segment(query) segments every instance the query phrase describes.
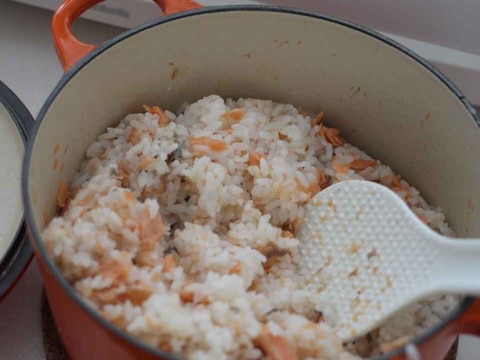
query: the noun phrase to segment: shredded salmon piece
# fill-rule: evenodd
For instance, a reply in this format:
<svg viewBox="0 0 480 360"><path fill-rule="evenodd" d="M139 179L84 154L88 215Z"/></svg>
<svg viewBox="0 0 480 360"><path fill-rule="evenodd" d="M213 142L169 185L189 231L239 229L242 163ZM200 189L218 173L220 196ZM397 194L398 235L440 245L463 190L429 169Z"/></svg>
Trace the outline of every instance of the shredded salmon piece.
<svg viewBox="0 0 480 360"><path fill-rule="evenodd" d="M262 267L263 267L265 272L268 273L271 269L274 266L282 262L282 256L284 255L277 254L279 255L273 254L275 255L271 255L267 256L267 260L263 263L262 262Z"/></svg>
<svg viewBox="0 0 480 360"><path fill-rule="evenodd" d="M160 273L155 273L151 276L151 280L155 282L157 282L161 280L162 276L162 274Z"/></svg>
<svg viewBox="0 0 480 360"><path fill-rule="evenodd" d="M204 145L209 147L212 151L217 152L222 152L226 150L227 150L228 146L225 142L220 140L208 138L209 137L202 137L194 138L196 137L191 137L189 142L193 145Z"/></svg>
<svg viewBox="0 0 480 360"><path fill-rule="evenodd" d="M378 164L377 163L375 160L357 159L355 160L353 160L350 164L350 168L356 171L360 171L364 170L369 167L374 167Z"/></svg>
<svg viewBox="0 0 480 360"><path fill-rule="evenodd" d="M145 158L137 165L136 170L136 171L143 170L149 166L149 165L155 161L155 159L153 158Z"/></svg>
<svg viewBox="0 0 480 360"><path fill-rule="evenodd" d="M422 214L416 214L419 219L425 224L428 224L429 223L427 217Z"/></svg>
<svg viewBox="0 0 480 360"><path fill-rule="evenodd" d="M98 273L105 278L109 278L113 280L113 284L118 284L127 279L130 275L131 261L127 258L123 260L124 261L114 258L108 259L101 262L99 268Z"/></svg>
<svg viewBox="0 0 480 360"><path fill-rule="evenodd" d="M185 303L193 303L194 301L194 294L192 291L184 289L182 289L179 294L181 301Z"/></svg>
<svg viewBox="0 0 480 360"><path fill-rule="evenodd" d="M318 179L318 185L320 189L320 191L324 189L330 185L331 181L331 177L327 175L324 174L322 170L318 169L317 171Z"/></svg>
<svg viewBox="0 0 480 360"><path fill-rule="evenodd" d="M297 183L297 188L301 191L305 192L310 195L308 196L312 198L315 194L329 186L331 182L331 177L324 174L322 170L318 169L317 172L318 180L315 182L310 183L308 187L302 186L301 184Z"/></svg>
<svg viewBox="0 0 480 360"><path fill-rule="evenodd" d="M123 163L124 162L118 161L117 162L117 171L122 184L122 186L126 187L128 185L129 179L129 174L126 168Z"/></svg>
<svg viewBox="0 0 480 360"><path fill-rule="evenodd" d="M233 122L234 123L238 122L242 120L245 114L245 112L241 109L234 109L226 113L221 116L221 121L222 123L221 130L227 131L225 132L230 133L234 130L230 128Z"/></svg>
<svg viewBox="0 0 480 360"><path fill-rule="evenodd" d="M318 182L313 182L309 183L308 187L303 186L303 185L298 182L297 183L297 189L302 192L307 193L309 199L312 197L321 190L318 184Z"/></svg>
<svg viewBox="0 0 480 360"><path fill-rule="evenodd" d="M405 190L406 192L405 196L405 200L407 200L407 201L413 197L412 193L411 193L410 189Z"/></svg>
<svg viewBox="0 0 480 360"><path fill-rule="evenodd" d="M302 326L303 329L307 329L316 330L318 327L318 325L310 321L306 323Z"/></svg>
<svg viewBox="0 0 480 360"><path fill-rule="evenodd" d="M52 169L56 170L57 168L58 163L57 159L54 159L52 166Z"/></svg>
<svg viewBox="0 0 480 360"><path fill-rule="evenodd" d="M229 119L237 122L243 119L245 112L241 109L234 109L224 114L225 117Z"/></svg>
<svg viewBox="0 0 480 360"><path fill-rule="evenodd" d="M243 329L242 325L235 321L232 325L233 325L234 334L237 336L241 335L243 333Z"/></svg>
<svg viewBox="0 0 480 360"><path fill-rule="evenodd" d="M233 267L229 270L229 274L240 274L242 269L242 263L239 261L237 261Z"/></svg>
<svg viewBox="0 0 480 360"><path fill-rule="evenodd" d="M280 140L285 140L283 139L287 138L287 136L281 133L278 133L278 136Z"/></svg>
<svg viewBox="0 0 480 360"><path fill-rule="evenodd" d="M192 291L184 289L183 289L179 292L179 296L182 302L187 303L194 303L198 304L209 305L210 301L207 297L203 297L195 301L195 295Z"/></svg>
<svg viewBox="0 0 480 360"><path fill-rule="evenodd" d="M328 256L324 264L325 267L327 267L331 264L332 260L333 260L331 256Z"/></svg>
<svg viewBox="0 0 480 360"><path fill-rule="evenodd" d="M131 191L130 190L126 190L124 193L124 195L125 199L129 202L133 202L135 201L135 197Z"/></svg>
<svg viewBox="0 0 480 360"><path fill-rule="evenodd" d="M153 106L143 105L144 110L147 112L148 112L153 115L158 115L159 119L159 124L163 126L168 124L170 121L170 120L165 113L161 108L157 106Z"/></svg>
<svg viewBox="0 0 480 360"><path fill-rule="evenodd" d="M392 182L392 187L401 188L402 188L401 179L400 175L397 175L393 177Z"/></svg>
<svg viewBox="0 0 480 360"><path fill-rule="evenodd" d="M284 230L286 231L283 231L282 236L288 238L295 238L292 232L288 230Z"/></svg>
<svg viewBox="0 0 480 360"><path fill-rule="evenodd" d="M410 187L407 185L403 185L401 182L401 178L398 174L392 178L392 180L390 188L392 191L399 192L405 192L405 200L411 199L413 195L412 195Z"/></svg>
<svg viewBox="0 0 480 360"><path fill-rule="evenodd" d="M87 195L77 203L78 205L83 206L87 204L92 200L94 199L94 195L93 194L89 194Z"/></svg>
<svg viewBox="0 0 480 360"><path fill-rule="evenodd" d="M346 164L341 164L337 162L334 161L332 166L333 166L334 171L341 174L346 174L348 173L350 169L348 165Z"/></svg>
<svg viewBox="0 0 480 360"><path fill-rule="evenodd" d="M311 120L311 125L312 127L318 125L320 125L322 122L324 115L324 113L326 112L322 111L313 118Z"/></svg>
<svg viewBox="0 0 480 360"><path fill-rule="evenodd" d="M164 193L166 189L165 185L163 181L161 181L157 187L151 193L153 194L160 195Z"/></svg>
<svg viewBox="0 0 480 360"><path fill-rule="evenodd" d="M300 226L302 220L298 217L294 219L291 223L292 230L296 231L295 230Z"/></svg>
<svg viewBox="0 0 480 360"><path fill-rule="evenodd" d="M170 272L178 265L174 255L172 254L167 254L163 260L163 268L165 271L163 272Z"/></svg>
<svg viewBox="0 0 480 360"><path fill-rule="evenodd" d="M340 136L340 132L338 129L332 128L327 127L321 124L320 123L320 128L318 132L318 134L325 138L329 143L336 147L342 146L345 142Z"/></svg>
<svg viewBox="0 0 480 360"><path fill-rule="evenodd" d="M140 226L140 236L142 244L142 250L149 250L153 249L156 243L162 238L166 231L166 227L160 214L158 214L155 218L151 219L147 217L140 220L139 224Z"/></svg>
<svg viewBox="0 0 480 360"><path fill-rule="evenodd" d="M256 280L254 280L251 285L248 289L248 291L255 291L257 290L259 286L259 282Z"/></svg>
<svg viewBox="0 0 480 360"><path fill-rule="evenodd" d="M126 298L131 301L133 305L140 305L151 296L152 292L153 293L151 289L144 287L135 287L127 289L127 290L125 294Z"/></svg>
<svg viewBox="0 0 480 360"><path fill-rule="evenodd" d="M327 206L332 208L334 212L337 212L337 207L334 202L331 199L327 201Z"/></svg>
<svg viewBox="0 0 480 360"><path fill-rule="evenodd" d="M203 305L208 306L211 302L207 297L203 297L197 301L196 300L196 304L200 304Z"/></svg>
<svg viewBox="0 0 480 360"><path fill-rule="evenodd" d="M263 325L259 335L254 340L256 346L260 348L265 354L269 360L299 360L291 344L285 337L271 334L266 325Z"/></svg>
<svg viewBox="0 0 480 360"><path fill-rule="evenodd" d="M112 320L112 322L115 326L120 327L124 327L125 323L123 317L121 316L118 317Z"/></svg>
<svg viewBox="0 0 480 360"><path fill-rule="evenodd" d="M61 180L57 193L56 202L59 208L64 209L66 208L68 195L68 188L67 184L65 180Z"/></svg>
<svg viewBox="0 0 480 360"><path fill-rule="evenodd" d="M362 244L358 244L354 242L350 247L349 250L351 253L356 253L363 248L363 245Z"/></svg>
<svg viewBox="0 0 480 360"><path fill-rule="evenodd" d="M376 249L374 248L369 252L367 254L367 259L370 260L374 257L376 257L378 254Z"/></svg>
<svg viewBox="0 0 480 360"><path fill-rule="evenodd" d="M260 153L253 151L250 155L248 163L249 166L260 166L260 161L262 157Z"/></svg>
<svg viewBox="0 0 480 360"><path fill-rule="evenodd" d="M118 172L120 175L121 176L127 178L129 177L128 171L125 168L122 162L118 161L117 162L117 166Z"/></svg>
<svg viewBox="0 0 480 360"><path fill-rule="evenodd" d="M186 303L192 303L194 300L194 293L191 291L186 289L187 286L193 284L193 280L192 279L188 279L186 283L184 288L180 290L179 295L181 300Z"/></svg>
<svg viewBox="0 0 480 360"><path fill-rule="evenodd" d="M97 243L94 248L96 252L101 253L99 254L103 253L104 249L104 247L99 243Z"/></svg>
<svg viewBox="0 0 480 360"><path fill-rule="evenodd" d="M168 341L162 340L157 344L157 348L158 348L168 353L170 353L174 350L172 346Z"/></svg>
<svg viewBox="0 0 480 360"><path fill-rule="evenodd" d="M58 154L58 153L60 149L60 144L57 142L55 145L54 149L54 153L57 154Z"/></svg>
<svg viewBox="0 0 480 360"><path fill-rule="evenodd" d="M128 139L128 142L133 145L134 145L138 144L139 140L138 139L138 129L134 127L133 127L131 131L130 135Z"/></svg>
<svg viewBox="0 0 480 360"><path fill-rule="evenodd" d="M140 249L140 250L136 255L134 259L136 264L142 266L149 266L153 267L157 265L157 258L151 250L144 250Z"/></svg>
<svg viewBox="0 0 480 360"><path fill-rule="evenodd" d="M358 268L356 268L347 276L352 277L357 276L359 271L358 272Z"/></svg>
<svg viewBox="0 0 480 360"><path fill-rule="evenodd" d="M95 290L93 291L93 295L103 303L114 304L118 303L120 299L119 298L118 294L116 292L115 288L109 288L107 289L103 289Z"/></svg>

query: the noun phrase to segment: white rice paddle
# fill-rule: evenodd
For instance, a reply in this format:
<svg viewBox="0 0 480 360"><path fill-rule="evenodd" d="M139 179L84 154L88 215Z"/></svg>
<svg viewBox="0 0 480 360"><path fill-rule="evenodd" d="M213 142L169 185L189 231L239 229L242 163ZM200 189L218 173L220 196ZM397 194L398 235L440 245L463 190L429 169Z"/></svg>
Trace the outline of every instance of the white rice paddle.
<svg viewBox="0 0 480 360"><path fill-rule="evenodd" d="M394 192L379 184L358 180L351 180L332 185L315 196L306 207L306 214L297 234L301 244L301 259L300 270L305 279L308 288L314 292L318 311L322 311L324 318L336 331L342 340L348 341L365 334L379 325L395 313L416 301L426 298L431 295L444 293L457 294L480 294L480 242L469 239L452 239L439 235L424 224Z"/></svg>

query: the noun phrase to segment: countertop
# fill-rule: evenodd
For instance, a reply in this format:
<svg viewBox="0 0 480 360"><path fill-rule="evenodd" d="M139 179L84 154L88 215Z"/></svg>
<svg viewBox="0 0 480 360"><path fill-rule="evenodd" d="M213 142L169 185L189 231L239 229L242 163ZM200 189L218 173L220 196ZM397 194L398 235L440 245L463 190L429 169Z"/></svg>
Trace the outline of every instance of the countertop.
<svg viewBox="0 0 480 360"><path fill-rule="evenodd" d="M62 75L62 71L51 42L50 27L51 12L16 3L0 0L0 79L8 85L23 101L34 117L38 114L41 106ZM40 304L42 284L37 264L33 260L26 273L7 298L0 303L0 359L5 360L44 360L40 318ZM93 43L99 43L120 33L125 30L80 19L73 29L80 39ZM462 336L459 351L458 360L477 360L480 349L480 340Z"/></svg>

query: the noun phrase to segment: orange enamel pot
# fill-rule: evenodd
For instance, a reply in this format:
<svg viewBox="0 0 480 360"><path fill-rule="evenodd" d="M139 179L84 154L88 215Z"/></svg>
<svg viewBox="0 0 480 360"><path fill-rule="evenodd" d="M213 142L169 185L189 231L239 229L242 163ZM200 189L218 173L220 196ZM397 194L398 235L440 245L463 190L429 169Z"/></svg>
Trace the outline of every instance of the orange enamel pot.
<svg viewBox="0 0 480 360"><path fill-rule="evenodd" d="M387 164L417 188L431 204L442 207L449 222L462 237L480 237L480 137L479 122L474 109L456 87L428 63L402 46L369 29L338 19L314 13L278 7L242 6L203 8L192 0L157 0L167 16L129 31L97 47L82 43L74 38L69 27L77 17L101 0L67 0L60 6L53 19L53 35L59 58L66 72L41 110L27 148L23 170L22 187L29 233L43 277L46 291L61 337L72 360L92 360L175 359L179 358L143 344L104 320L82 301L48 257L40 234L47 221L55 214L57 189L62 181L70 181L79 167L87 146L101 133L128 113L139 111L142 103L154 103L173 110L185 101L194 101L203 96L215 93L225 97L256 97L291 103L313 111L326 110L328 124L340 129L347 140ZM480 301L467 297L443 321L412 341L425 360L441 360L458 334L480 334ZM405 359L405 351L403 347L384 355L381 359ZM51 165L54 160L61 165L54 170Z"/></svg>

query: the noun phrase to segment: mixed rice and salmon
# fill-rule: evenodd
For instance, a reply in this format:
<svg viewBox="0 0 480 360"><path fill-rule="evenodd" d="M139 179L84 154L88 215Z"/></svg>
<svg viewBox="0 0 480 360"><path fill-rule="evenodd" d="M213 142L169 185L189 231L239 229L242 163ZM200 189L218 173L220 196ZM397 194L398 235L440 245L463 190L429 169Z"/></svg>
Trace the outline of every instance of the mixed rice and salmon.
<svg viewBox="0 0 480 360"><path fill-rule="evenodd" d="M86 158L70 187L62 183L56 200L62 214L53 219L42 233L49 253L66 278L89 304L105 318L147 344L192 360L223 359L256 359L285 360L304 359L345 360L376 355L399 345L441 319L458 301L454 296L440 296L415 304L363 338L349 344L342 344L332 329L323 321L322 310L315 305L318 294L307 291L297 270L300 244L295 237L295 231L302 219L304 206L315 194L333 183L349 179L365 179L383 184L401 196L423 222L442 234L453 235L440 210L430 207L416 190L385 166L343 140L338 130L323 125L323 113L313 115L289 105L254 99L226 100L213 95L181 108L176 114L153 106L145 106L145 113L131 114L99 137L87 150Z"/></svg>

